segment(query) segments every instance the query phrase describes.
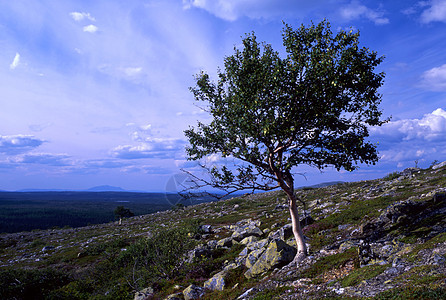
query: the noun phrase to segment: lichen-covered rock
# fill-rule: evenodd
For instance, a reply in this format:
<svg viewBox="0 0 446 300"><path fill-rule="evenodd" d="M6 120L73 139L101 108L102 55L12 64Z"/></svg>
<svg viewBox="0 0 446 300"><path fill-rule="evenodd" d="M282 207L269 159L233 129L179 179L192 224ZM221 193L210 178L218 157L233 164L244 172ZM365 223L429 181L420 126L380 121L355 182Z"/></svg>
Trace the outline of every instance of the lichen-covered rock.
<svg viewBox="0 0 446 300"><path fill-rule="evenodd" d="M266 247L268 244L268 239L263 239L258 241L247 245L247 247L248 249L254 251L252 250L257 250Z"/></svg>
<svg viewBox="0 0 446 300"><path fill-rule="evenodd" d="M245 261L245 265L248 269L252 267L256 262L260 256L264 253L265 249L264 248L260 248L253 251L248 254Z"/></svg>
<svg viewBox="0 0 446 300"><path fill-rule="evenodd" d="M216 274L211 278L204 283L204 288L211 290L215 290L222 291L225 287L225 278L227 275L227 271L223 271Z"/></svg>
<svg viewBox="0 0 446 300"><path fill-rule="evenodd" d="M297 250L287 244L283 240L277 239L271 242L266 250L259 258L251 268L245 273L245 277L250 278L257 276L261 274L266 271L270 270L274 268L280 267L292 261L296 254Z"/></svg>
<svg viewBox="0 0 446 300"><path fill-rule="evenodd" d="M217 242L217 247L232 247L233 243L233 242L232 238L229 237L227 238L222 239Z"/></svg>
<svg viewBox="0 0 446 300"><path fill-rule="evenodd" d="M250 225L247 225L243 226L237 227L231 237L235 240L239 242L240 241L247 237L252 236L256 236L258 237L262 235L263 233L261 229L256 226Z"/></svg>
<svg viewBox="0 0 446 300"><path fill-rule="evenodd" d="M189 286L184 290L183 291L183 295L185 300L191 300L200 299L205 293L205 289L195 285L193 284Z"/></svg>
<svg viewBox="0 0 446 300"><path fill-rule="evenodd" d="M259 240L258 239L256 236L250 236L248 237L247 237L240 241L240 244L247 245L251 244Z"/></svg>

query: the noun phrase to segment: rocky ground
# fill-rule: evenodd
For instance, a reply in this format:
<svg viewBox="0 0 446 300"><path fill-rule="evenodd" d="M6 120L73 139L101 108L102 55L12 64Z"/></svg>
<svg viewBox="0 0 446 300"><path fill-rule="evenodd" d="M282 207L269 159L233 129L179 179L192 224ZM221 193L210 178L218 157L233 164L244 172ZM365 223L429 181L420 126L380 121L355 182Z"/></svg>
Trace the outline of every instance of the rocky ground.
<svg viewBox="0 0 446 300"><path fill-rule="evenodd" d="M0 235L0 266L4 279L0 285L0 299L22 299L26 284L17 290L11 269L40 270L51 268L69 274L69 278L42 298L61 299L68 295L75 299L114 299L275 299L365 298L392 299L397 296L418 299L446 299L446 164L442 163L425 170L411 168L399 173L393 173L379 180L340 184L323 188L298 190L298 196L306 203L299 208L303 215L302 222L310 255L298 265L289 265L296 252L294 239L292 235L285 196L280 191L251 195L244 198L237 198L127 219L122 226L112 223L79 228L26 232ZM168 274L160 275L158 281L146 279L146 286L140 284L134 278L139 271L133 266L133 282L124 273L115 279L112 287L94 287L82 294L73 282L86 282L106 260L119 260L123 253L130 252L141 238L147 239L168 228L181 227L185 220L198 220L199 229L187 238L194 242L192 248L176 259L175 268ZM122 283L120 297L114 287Z"/></svg>

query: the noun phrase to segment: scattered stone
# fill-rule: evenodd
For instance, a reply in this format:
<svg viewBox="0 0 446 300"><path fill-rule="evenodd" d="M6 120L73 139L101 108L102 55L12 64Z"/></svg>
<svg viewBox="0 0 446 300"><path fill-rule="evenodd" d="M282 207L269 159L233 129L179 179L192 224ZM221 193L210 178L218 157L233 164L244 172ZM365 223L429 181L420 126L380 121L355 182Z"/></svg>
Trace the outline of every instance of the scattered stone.
<svg viewBox="0 0 446 300"><path fill-rule="evenodd" d="M149 287L135 293L134 300L148 300L153 299L153 297L154 291L152 287Z"/></svg>
<svg viewBox="0 0 446 300"><path fill-rule="evenodd" d="M52 250L56 249L55 248L54 246L47 246L43 247L41 251L44 252Z"/></svg>
<svg viewBox="0 0 446 300"><path fill-rule="evenodd" d="M199 227L199 231L206 234L209 234L213 232L212 227L211 225L200 225Z"/></svg>
<svg viewBox="0 0 446 300"><path fill-rule="evenodd" d="M179 292L181 293L177 293L169 295L164 299L166 300L184 300L184 296L183 293Z"/></svg>

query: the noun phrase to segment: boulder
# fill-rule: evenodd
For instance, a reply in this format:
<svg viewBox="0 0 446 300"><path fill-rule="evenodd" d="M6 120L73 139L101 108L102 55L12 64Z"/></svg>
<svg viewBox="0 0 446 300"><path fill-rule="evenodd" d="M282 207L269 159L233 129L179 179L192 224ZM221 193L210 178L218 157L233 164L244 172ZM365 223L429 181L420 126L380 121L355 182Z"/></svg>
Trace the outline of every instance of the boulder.
<svg viewBox="0 0 446 300"><path fill-rule="evenodd" d="M228 247L228 248L232 247L233 243L233 242L232 238L229 237L227 238L222 239L217 242L217 247L221 248L224 247Z"/></svg>
<svg viewBox="0 0 446 300"><path fill-rule="evenodd" d="M251 244L252 243L257 241L259 239L255 236L251 236L247 237L240 241L240 244L247 245Z"/></svg>
<svg viewBox="0 0 446 300"><path fill-rule="evenodd" d="M257 250L266 247L268 244L268 239L263 239L258 241L247 245L247 248L252 251L253 250Z"/></svg>
<svg viewBox="0 0 446 300"><path fill-rule="evenodd" d="M211 278L204 283L204 288L211 290L215 290L222 291L225 287L225 278L227 275L227 271L223 271L216 274Z"/></svg>
<svg viewBox="0 0 446 300"><path fill-rule="evenodd" d="M187 300L200 299L205 293L205 289L201 287L192 284L186 288L183 292L184 299Z"/></svg>
<svg viewBox="0 0 446 300"><path fill-rule="evenodd" d="M235 240L239 242L240 241L247 237L252 236L256 236L258 237L262 235L263 233L261 229L260 229L256 226L248 225L243 226L237 227L231 237Z"/></svg>
<svg viewBox="0 0 446 300"><path fill-rule="evenodd" d="M293 236L293 233L291 224L286 224L279 229L275 231L270 233L269 236L272 239L280 239L285 241L286 240L292 236Z"/></svg>
<svg viewBox="0 0 446 300"><path fill-rule="evenodd" d="M250 268L255 264L259 257L263 254L265 250L264 248L260 248L249 253L246 258L245 262L245 266L249 269Z"/></svg>
<svg viewBox="0 0 446 300"><path fill-rule="evenodd" d="M287 244L282 240L278 239L274 239L268 246L266 250L259 258L251 268L244 274L246 278L251 278L259 275L269 270L283 266L287 264L292 261L296 254L297 250Z"/></svg>

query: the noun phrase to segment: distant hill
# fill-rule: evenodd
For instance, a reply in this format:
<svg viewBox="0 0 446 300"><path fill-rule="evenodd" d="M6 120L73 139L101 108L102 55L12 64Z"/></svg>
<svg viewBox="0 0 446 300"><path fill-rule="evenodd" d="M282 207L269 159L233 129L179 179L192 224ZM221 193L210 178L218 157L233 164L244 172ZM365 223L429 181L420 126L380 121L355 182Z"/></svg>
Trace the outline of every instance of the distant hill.
<svg viewBox="0 0 446 300"><path fill-rule="evenodd" d="M125 192L127 191L120 187L111 186L109 185L102 185L100 186L96 186L88 189L85 191L98 192L105 192L109 191L118 192Z"/></svg>

